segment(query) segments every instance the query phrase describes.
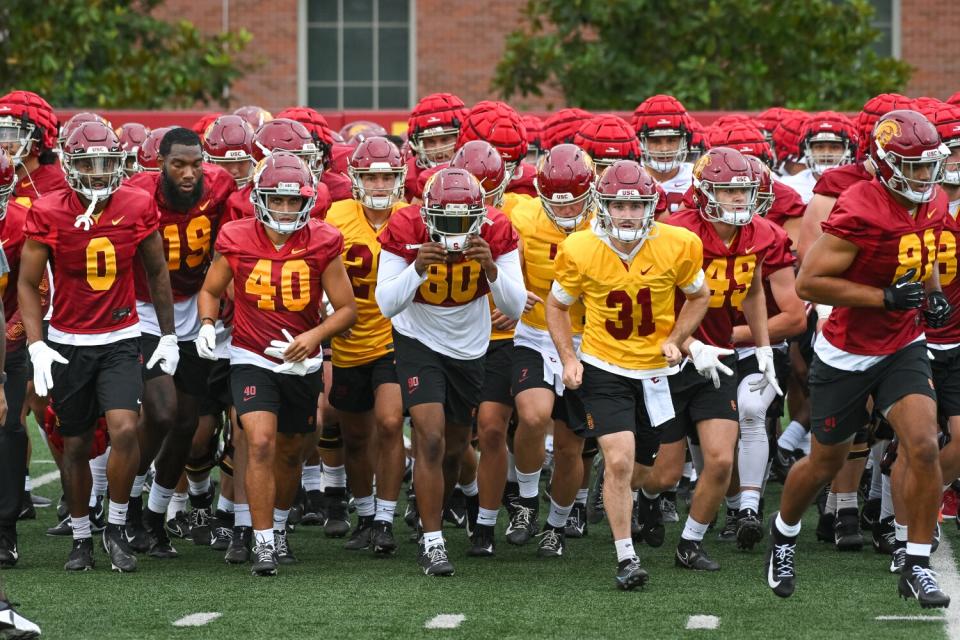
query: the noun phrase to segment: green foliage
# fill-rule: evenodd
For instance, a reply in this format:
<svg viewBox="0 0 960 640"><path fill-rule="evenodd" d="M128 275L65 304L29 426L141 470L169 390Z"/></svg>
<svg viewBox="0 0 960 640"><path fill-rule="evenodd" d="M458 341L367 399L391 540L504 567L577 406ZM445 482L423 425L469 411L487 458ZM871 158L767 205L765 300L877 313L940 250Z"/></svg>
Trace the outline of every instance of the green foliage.
<svg viewBox="0 0 960 640"><path fill-rule="evenodd" d="M649 95L668 92L676 96L690 109L760 109L774 104L803 109L859 109L867 98L882 92L901 91L912 69L900 60L880 56L872 49L880 34L871 25L873 10L869 0L527 0L521 27L508 36L504 56L498 65L493 85L504 97L541 95L544 86L557 86L570 104L590 109L632 109Z"/></svg>
<svg viewBox="0 0 960 640"><path fill-rule="evenodd" d="M205 36L189 21L165 22L150 14L164 0L3 0L0 4L0 94L13 89L33 90L58 107L122 108L145 109L187 107L199 103L223 102L223 89L243 75L245 69L236 58L252 38L247 31Z"/></svg>

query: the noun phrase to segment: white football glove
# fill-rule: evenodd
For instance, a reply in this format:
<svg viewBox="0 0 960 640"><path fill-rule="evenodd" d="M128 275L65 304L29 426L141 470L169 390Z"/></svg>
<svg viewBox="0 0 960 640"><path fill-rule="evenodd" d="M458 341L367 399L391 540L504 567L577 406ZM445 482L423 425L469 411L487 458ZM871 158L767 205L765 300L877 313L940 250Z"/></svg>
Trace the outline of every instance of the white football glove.
<svg viewBox="0 0 960 640"><path fill-rule="evenodd" d="M52 364L56 362L67 365L69 361L55 350L51 348L42 341L37 341L29 345L28 350L34 369L33 377L35 392L42 397L47 396L49 391L53 387Z"/></svg>
<svg viewBox="0 0 960 640"><path fill-rule="evenodd" d="M755 382L749 383L748 385L751 392L761 392L770 384L777 394L782 397L783 393L778 383L775 370L772 347L768 346L756 347L756 357L759 371L762 377Z"/></svg>
<svg viewBox="0 0 960 640"><path fill-rule="evenodd" d="M304 376L317 371L323 366L323 361L322 357L308 358L299 362L284 362L275 366L273 372L290 375ZM271 341L271 345L264 350L264 354L275 359L284 360L284 355L288 347L296 339L284 328L282 332L287 341L277 340Z"/></svg>
<svg viewBox="0 0 960 640"><path fill-rule="evenodd" d="M694 340L690 345L689 350L694 366L701 375L712 380L714 387L719 389L720 385L719 374L733 375L733 371L721 362L718 358L734 354L733 350L707 345L698 340Z"/></svg>
<svg viewBox="0 0 960 640"><path fill-rule="evenodd" d="M159 363L160 369L167 375L174 375L176 371L180 357L177 336L174 334L167 334L160 337L158 345L146 364L149 370Z"/></svg>
<svg viewBox="0 0 960 640"><path fill-rule="evenodd" d="M218 359L215 353L216 341L216 329L214 324L210 323L205 323L200 327L198 337L194 340L198 355L202 358L210 360L216 360Z"/></svg>

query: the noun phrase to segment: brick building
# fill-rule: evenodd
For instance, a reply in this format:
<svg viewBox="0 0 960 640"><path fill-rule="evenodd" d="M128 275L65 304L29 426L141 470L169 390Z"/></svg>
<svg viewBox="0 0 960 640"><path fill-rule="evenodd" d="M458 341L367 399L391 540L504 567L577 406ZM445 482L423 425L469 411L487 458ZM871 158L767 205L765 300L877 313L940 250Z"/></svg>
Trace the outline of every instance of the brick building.
<svg viewBox="0 0 960 640"><path fill-rule="evenodd" d="M231 89L232 104L257 104L272 111L296 103L327 110L407 109L422 95L441 90L457 93L469 104L491 96L490 83L507 35L517 24L524 0L489 0L483 3L451 0L166 0L159 14L168 19L188 18L205 31L245 28L255 36L248 54L254 69ZM897 56L916 67L907 94L945 98L960 88L960 3L941 0L871 0L876 8L875 25L884 33L877 50ZM553 94L540 99L515 99L516 106L533 111L563 104L561 95Z"/></svg>

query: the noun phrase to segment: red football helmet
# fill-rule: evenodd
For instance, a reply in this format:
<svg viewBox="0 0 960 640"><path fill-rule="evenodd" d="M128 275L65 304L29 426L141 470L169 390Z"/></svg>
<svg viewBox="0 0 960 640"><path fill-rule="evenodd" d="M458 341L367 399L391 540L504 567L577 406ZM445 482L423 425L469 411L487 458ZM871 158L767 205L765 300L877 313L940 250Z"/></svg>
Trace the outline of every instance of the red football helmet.
<svg viewBox="0 0 960 640"><path fill-rule="evenodd" d="M376 136L367 138L360 143L350 158L348 166L348 174L352 182L353 198L369 208L376 210L386 210L403 199L405 178L407 169L399 150L393 142L383 137ZM393 176L393 186L379 185L372 187L365 187L363 177L376 175Z"/></svg>
<svg viewBox="0 0 960 640"><path fill-rule="evenodd" d="M115 129L117 135L125 154L124 166L125 174L129 177L136 173L136 163L137 153L149 134L149 129L143 124L134 122L126 123Z"/></svg>
<svg viewBox="0 0 960 640"><path fill-rule="evenodd" d="M734 121L724 127L715 125L708 130L707 139L710 146L727 147L735 149L743 154L759 158L763 162L773 166L773 155L771 147L760 130L750 121Z"/></svg>
<svg viewBox="0 0 960 640"><path fill-rule="evenodd" d="M380 125L370 121L360 120L351 122L345 125L340 129L339 134L342 137L346 144L355 148L366 138L376 136L385 137L389 133Z"/></svg>
<svg viewBox="0 0 960 640"><path fill-rule="evenodd" d="M316 197L316 181L312 173L297 155L287 151L278 149L258 163L254 176L250 199L254 206L257 218L265 226L281 234L291 234L307 225ZM296 209L290 209L289 201L284 208L273 208L271 198L279 196L296 197L300 200Z"/></svg>
<svg viewBox="0 0 960 640"><path fill-rule="evenodd" d="M542 157L538 166L534 184L545 212L558 228L568 233L576 229L595 209L595 196L594 185L596 178L595 166L589 154L573 144L564 143L555 146ZM576 215L569 215L573 205L578 205Z"/></svg>
<svg viewBox="0 0 960 640"><path fill-rule="evenodd" d="M124 176L124 165L125 153L115 132L107 125L98 121L89 121L83 123L73 131L62 147L61 161L69 186L89 200L94 201L107 198L119 188Z"/></svg>
<svg viewBox="0 0 960 640"><path fill-rule="evenodd" d="M144 171L155 172L161 171L159 159L159 146L161 141L164 136L172 127L160 127L162 128L152 129L142 144L137 151L134 172L139 173Z"/></svg>
<svg viewBox="0 0 960 640"><path fill-rule="evenodd" d="M575 135L582 125L592 117L591 113L582 109L572 107L559 110L548 117L543 123L542 145L545 151L559 144L572 143Z"/></svg>
<svg viewBox="0 0 960 640"><path fill-rule="evenodd" d="M754 124L760 129L768 143L772 146L773 142L773 132L786 114L793 110L782 107L771 107L758 114L754 119Z"/></svg>
<svg viewBox="0 0 960 640"><path fill-rule="evenodd" d="M40 95L27 91L13 91L0 98L0 144L11 157L15 165L20 165L24 158L31 156L39 156L42 151L56 149L58 121L52 108Z"/></svg>
<svg viewBox="0 0 960 640"><path fill-rule="evenodd" d="M479 234L483 222L486 218L486 208L483 201L484 193L478 179L466 170L448 167L441 169L430 177L423 190L423 203L419 209L432 240L441 243L448 252L463 252L467 246L469 236Z"/></svg>
<svg viewBox="0 0 960 640"><path fill-rule="evenodd" d="M248 122L254 131L258 129L264 124L271 121L274 118L270 112L258 106L252 105L247 105L234 110L233 115L238 115Z"/></svg>
<svg viewBox="0 0 960 640"><path fill-rule="evenodd" d="M202 138L205 133L209 128L211 124L224 114L215 112L206 114L193 123L190 128Z"/></svg>
<svg viewBox="0 0 960 640"><path fill-rule="evenodd" d="M799 143L800 132L808 115L802 111L791 111L785 115L773 133L773 141L776 157L781 168L786 161L798 163L801 161Z"/></svg>
<svg viewBox="0 0 960 640"><path fill-rule="evenodd" d="M322 166L315 173L315 177L319 180L323 170L329 167L331 160L330 151L334 142L333 132L324 116L312 108L306 107L290 107L279 112L275 117L284 118L296 121L303 125L313 137L319 153L322 159Z"/></svg>
<svg viewBox="0 0 960 640"><path fill-rule="evenodd" d="M521 119L527 132L528 151L525 159L535 165L540 155L544 149L543 140L544 124L542 120L536 116L532 115L522 115Z"/></svg>
<svg viewBox="0 0 960 640"><path fill-rule="evenodd" d="M466 170L479 180L484 191L485 198L490 200L489 204L495 207L501 207L503 202L503 195L509 179L507 175L505 163L494 147L484 140L475 140L466 143L458 149L450 163L450 167Z"/></svg>
<svg viewBox="0 0 960 640"><path fill-rule="evenodd" d="M434 93L422 98L413 109L408 120L408 132L410 149L417 155L417 164L423 168L429 168L450 160L453 155L458 134L467 112L464 102L458 96L448 93ZM442 140L426 142L429 138L442 138Z"/></svg>
<svg viewBox="0 0 960 640"><path fill-rule="evenodd" d="M813 114L808 117L801 128L799 145L806 164L811 170L817 178L828 169L852 162L856 154L858 140L855 125L848 117L838 112L825 111Z"/></svg>
<svg viewBox="0 0 960 640"><path fill-rule="evenodd" d="M602 168L610 165L619 160L640 160L640 144L635 132L626 121L612 114L602 114L593 117L582 124L572 142L588 153L598 167Z"/></svg>
<svg viewBox="0 0 960 640"><path fill-rule="evenodd" d="M86 122L99 122L108 126L113 126L107 120L98 114L91 112L79 112L68 119L66 123L61 126L56 144L61 148L68 138L80 125Z"/></svg>
<svg viewBox="0 0 960 640"><path fill-rule="evenodd" d="M755 215L765 216L771 209L775 199L772 173L769 165L763 162L756 156L744 153L743 155L750 165L754 176L758 178L759 182L755 210Z"/></svg>
<svg viewBox="0 0 960 640"><path fill-rule="evenodd" d="M202 136L203 155L206 162L221 165L233 176L238 187L244 186L250 182L255 164L253 156L253 146L254 132L247 121L236 115L226 115L215 120Z"/></svg>
<svg viewBox="0 0 960 640"><path fill-rule="evenodd" d="M631 122L640 139L644 166L661 173L668 173L675 170L685 161L692 139L691 119L682 103L672 96L659 94L646 99L634 111ZM669 143L653 143L653 138L670 139Z"/></svg>
<svg viewBox="0 0 960 640"><path fill-rule="evenodd" d="M6 215L8 201L14 190L17 179L16 172L16 168L10 155L2 148L0 148L0 220L4 219Z"/></svg>
<svg viewBox="0 0 960 640"><path fill-rule="evenodd" d="M881 117L874 126L870 148L870 156L876 167L879 179L888 189L915 203L927 202L934 197L936 185L942 181L944 165L951 151L943 144L935 127L920 113L910 110L894 110Z"/></svg>
<svg viewBox="0 0 960 640"><path fill-rule="evenodd" d="M868 100L859 113L855 122L858 138L862 143L859 150L859 155L862 159L872 156L872 143L870 142L874 126L881 117L890 111L908 109L913 109L913 100L905 96L894 93L889 93L878 95Z"/></svg>
<svg viewBox="0 0 960 640"><path fill-rule="evenodd" d="M610 236L622 242L630 243L645 239L653 227L659 195L657 183L642 167L638 162L631 160L618 160L603 171L596 185L596 194L599 206L598 215L598 226ZM635 215L639 207L640 215Z"/></svg>
<svg viewBox="0 0 960 640"><path fill-rule="evenodd" d="M755 214L759 177L755 176L750 164L739 151L725 147L713 147L703 156L693 168L694 201L703 217L712 222L719 222L739 226L749 224Z"/></svg>
<svg viewBox="0 0 960 640"><path fill-rule="evenodd" d="M689 124L692 133L691 138L690 147L687 154L686 161L694 164L710 147L706 132L706 128L697 120L691 116Z"/></svg>
<svg viewBox="0 0 960 640"><path fill-rule="evenodd" d="M296 121L284 118L278 118L266 123L254 132L252 155L257 162L277 150L284 150L299 156L310 170L316 174L322 171L322 159L310 133L303 125Z"/></svg>
<svg viewBox="0 0 960 640"><path fill-rule="evenodd" d="M754 119L747 115L742 113L727 113L717 118L712 124L712 126L722 129L726 129L736 124L742 124L755 126Z"/></svg>
<svg viewBox="0 0 960 640"><path fill-rule="evenodd" d="M943 183L952 186L960 186L960 105L954 105L947 103L941 103L938 107L927 110L924 114L936 128L942 142L947 146L951 153L950 157L946 160L943 175Z"/></svg>
<svg viewBox="0 0 960 640"><path fill-rule="evenodd" d="M494 101L484 101L474 106L467 115L458 137L457 148L461 147L471 140L485 140L498 150L506 165L511 178L517 167L526 155L528 146L526 130L520 117L514 109L505 103Z"/></svg>

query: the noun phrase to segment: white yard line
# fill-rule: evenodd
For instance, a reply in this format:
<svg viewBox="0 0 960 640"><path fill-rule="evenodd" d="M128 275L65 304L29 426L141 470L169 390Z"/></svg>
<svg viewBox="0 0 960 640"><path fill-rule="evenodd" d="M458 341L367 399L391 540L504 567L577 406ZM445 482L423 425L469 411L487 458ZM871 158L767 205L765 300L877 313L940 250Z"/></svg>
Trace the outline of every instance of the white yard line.
<svg viewBox="0 0 960 640"><path fill-rule="evenodd" d="M60 470L48 472L37 477L31 477L31 485L34 489L60 480Z"/></svg>
<svg viewBox="0 0 960 640"><path fill-rule="evenodd" d="M459 627L465 619L464 614L440 614L425 623L424 627L427 629L454 629Z"/></svg>
<svg viewBox="0 0 960 640"><path fill-rule="evenodd" d="M221 617L224 614L217 612L202 612L188 615L177 620L172 623L174 627L196 627L203 626Z"/></svg>
<svg viewBox="0 0 960 640"><path fill-rule="evenodd" d="M888 615L875 616L875 620L880 621L927 621L942 622L947 619L943 616L906 615L904 616Z"/></svg>
<svg viewBox="0 0 960 640"><path fill-rule="evenodd" d="M719 626L720 618L712 615L692 615L687 618L686 629L703 629L710 630L715 629Z"/></svg>
<svg viewBox="0 0 960 640"><path fill-rule="evenodd" d="M956 562L949 536L945 534L941 536L940 544L937 552L931 556L931 566L938 575L938 581L943 592L951 596L954 606L945 611L946 630L949 640L960 640L960 608L957 603L960 599L960 574L957 569Z"/></svg>

